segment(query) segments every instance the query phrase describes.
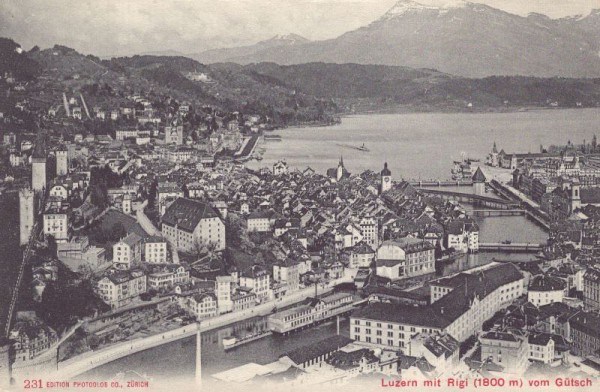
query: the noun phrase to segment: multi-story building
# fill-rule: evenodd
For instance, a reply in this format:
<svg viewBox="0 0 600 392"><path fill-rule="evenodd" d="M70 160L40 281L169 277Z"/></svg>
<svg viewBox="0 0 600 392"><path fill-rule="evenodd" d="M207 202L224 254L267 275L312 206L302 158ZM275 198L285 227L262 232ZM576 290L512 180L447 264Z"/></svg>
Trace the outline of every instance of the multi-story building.
<svg viewBox="0 0 600 392"><path fill-rule="evenodd" d="M270 330L277 333L285 333L302 328L338 315L351 311L353 307L353 299L351 294L345 293L339 293L320 298L306 298L301 305L273 314L268 317L268 325Z"/></svg>
<svg viewBox="0 0 600 392"><path fill-rule="evenodd" d="M584 304L586 309L591 310L600 310L600 265L596 265L588 268L585 272L583 278L583 288Z"/></svg>
<svg viewBox="0 0 600 392"><path fill-rule="evenodd" d="M270 285L271 280L268 272L261 266L255 265L242 272L240 276L240 286L251 288L259 301L263 302L271 299L272 295Z"/></svg>
<svg viewBox="0 0 600 392"><path fill-rule="evenodd" d="M158 184L157 191L158 205L160 213L164 214L168 205L167 205L169 200L173 200L184 197L184 193L182 188L176 183L172 182L164 182Z"/></svg>
<svg viewBox="0 0 600 392"><path fill-rule="evenodd" d="M10 331L9 337L13 342L13 368L23 366L49 349L58 341L58 336L56 332L36 317L29 318L19 317Z"/></svg>
<svg viewBox="0 0 600 392"><path fill-rule="evenodd" d="M526 337L507 332L492 331L481 334L479 338L481 346L481 360L484 361L488 360L502 367L502 372L517 375L522 375L526 370L528 366L528 343Z"/></svg>
<svg viewBox="0 0 600 392"><path fill-rule="evenodd" d="M240 289L235 292L231 297L232 301L232 311L236 312L251 308L257 305L257 298L255 293L251 291L244 290L240 288Z"/></svg>
<svg viewBox="0 0 600 392"><path fill-rule="evenodd" d="M566 292L566 283L561 279L550 276L539 275L534 277L529 284L527 296L529 302L539 307L545 305L555 302L562 302L567 293Z"/></svg>
<svg viewBox="0 0 600 392"><path fill-rule="evenodd" d="M258 211L250 213L247 218L247 228L248 232L268 232L272 231L277 217L277 214L272 210L266 210L264 211Z"/></svg>
<svg viewBox="0 0 600 392"><path fill-rule="evenodd" d="M385 277L394 280L406 277L411 277L423 275L435 272L435 247L429 242L421 239L409 238L408 237L397 240L384 241L377 251L377 275Z"/></svg>
<svg viewBox="0 0 600 392"><path fill-rule="evenodd" d="M208 293L201 293L190 296L186 298L183 307L187 310L199 320L208 318L216 316L218 314L217 307L217 298L214 293L210 292Z"/></svg>
<svg viewBox="0 0 600 392"><path fill-rule="evenodd" d="M160 289L172 287L178 284L184 284L188 282L190 278L189 272L183 265L167 264L154 269L155 270L147 275L147 284L148 288Z"/></svg>
<svg viewBox="0 0 600 392"><path fill-rule="evenodd" d="M138 134L138 130L136 129L119 129L121 130L116 130L115 134L116 140L122 141L129 138L133 139L137 138Z"/></svg>
<svg viewBox="0 0 600 392"><path fill-rule="evenodd" d="M359 225L360 229L362 233L363 241L367 243L372 249L377 249L379 246L379 232L378 221L373 217L364 217L360 220Z"/></svg>
<svg viewBox="0 0 600 392"><path fill-rule="evenodd" d="M532 361L548 364L553 362L555 358L555 343L553 339L551 334L547 333L533 333L528 336L529 354L529 359Z"/></svg>
<svg viewBox="0 0 600 392"><path fill-rule="evenodd" d="M418 358L424 357L430 365L434 366L438 375L449 374L460 364L459 355L459 342L447 333L419 333L412 337L406 354Z"/></svg>
<svg viewBox="0 0 600 392"><path fill-rule="evenodd" d="M351 319L351 337L362 343L404 351L415 333L447 332L460 343L479 331L484 321L492 317L494 313L507 306L523 293L523 276L516 267L510 264L503 264L470 273L464 273L430 282L432 304L423 306L387 303L376 303L370 304L352 314Z"/></svg>
<svg viewBox="0 0 600 392"><path fill-rule="evenodd" d="M570 333L570 339L572 343L572 350L574 354L582 357L586 357L590 355L596 355L600 349L600 314L593 312L582 312L577 313L569 319Z"/></svg>
<svg viewBox="0 0 600 392"><path fill-rule="evenodd" d="M273 266L273 277L274 281L279 282L285 282L287 287L287 292L293 292L298 291L299 287L300 278L299 269L299 263L296 261L289 258L281 262L275 263Z"/></svg>
<svg viewBox="0 0 600 392"><path fill-rule="evenodd" d="M356 245L351 249L349 267L352 268L362 268L360 267L368 268L371 264L375 258L375 252L372 247L367 244L366 242L362 241Z"/></svg>
<svg viewBox="0 0 600 392"><path fill-rule="evenodd" d="M113 264L120 269L129 269L140 263L142 259L142 238L135 233L131 233L113 245Z"/></svg>
<svg viewBox="0 0 600 392"><path fill-rule="evenodd" d="M236 283L234 279L231 275L225 275L221 276L216 276L216 290L218 310L219 314L227 313L233 311L233 298L232 298L235 288Z"/></svg>
<svg viewBox="0 0 600 392"><path fill-rule="evenodd" d="M143 239L142 258L143 260L148 263L160 264L167 263L168 259L167 245L167 241L161 237L154 236L148 237Z"/></svg>
<svg viewBox="0 0 600 392"><path fill-rule="evenodd" d="M45 211L43 215L43 230L45 237L51 236L55 239L57 243L67 242L69 238L69 210L66 205L64 206L52 206Z"/></svg>
<svg viewBox="0 0 600 392"><path fill-rule="evenodd" d="M126 271L111 271L98 282L97 287L98 293L105 303L116 309L127 305L141 294L147 292L147 285L146 276L143 271L136 269Z"/></svg>
<svg viewBox="0 0 600 392"><path fill-rule="evenodd" d="M226 242L225 235L225 226L217 212L208 204L193 200L182 198L177 198L166 210L161 219L161 230L163 234L177 249L185 252L189 252L200 247L213 247L217 252L225 249Z"/></svg>
<svg viewBox="0 0 600 392"><path fill-rule="evenodd" d="M479 249L479 227L473 220L469 219L464 220L456 220L449 223L447 231L447 247L452 248L460 252L476 253Z"/></svg>

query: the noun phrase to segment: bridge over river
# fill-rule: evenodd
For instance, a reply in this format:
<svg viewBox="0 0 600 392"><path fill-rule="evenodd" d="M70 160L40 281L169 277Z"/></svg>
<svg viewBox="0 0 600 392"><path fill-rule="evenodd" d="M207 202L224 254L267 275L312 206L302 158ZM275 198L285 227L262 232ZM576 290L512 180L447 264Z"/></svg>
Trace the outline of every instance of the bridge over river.
<svg viewBox="0 0 600 392"><path fill-rule="evenodd" d="M419 189L422 193L442 198L444 200L450 200L465 203L469 203L475 206L498 210L514 210L522 208L519 202L509 201L491 197L459 192L439 190L435 189Z"/></svg>
<svg viewBox="0 0 600 392"><path fill-rule="evenodd" d="M545 244L529 243L479 243L479 252L512 252L533 253L537 253L543 250Z"/></svg>

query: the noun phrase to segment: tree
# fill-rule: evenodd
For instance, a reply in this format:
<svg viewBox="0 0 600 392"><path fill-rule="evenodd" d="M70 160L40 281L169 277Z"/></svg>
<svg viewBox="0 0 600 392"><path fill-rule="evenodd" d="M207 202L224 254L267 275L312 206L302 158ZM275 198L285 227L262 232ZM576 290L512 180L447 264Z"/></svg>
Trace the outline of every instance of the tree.
<svg viewBox="0 0 600 392"><path fill-rule="evenodd" d="M121 239L127 235L127 231L124 226L121 222L116 222L111 226L110 230L107 234L106 232L106 237L113 241L117 241Z"/></svg>

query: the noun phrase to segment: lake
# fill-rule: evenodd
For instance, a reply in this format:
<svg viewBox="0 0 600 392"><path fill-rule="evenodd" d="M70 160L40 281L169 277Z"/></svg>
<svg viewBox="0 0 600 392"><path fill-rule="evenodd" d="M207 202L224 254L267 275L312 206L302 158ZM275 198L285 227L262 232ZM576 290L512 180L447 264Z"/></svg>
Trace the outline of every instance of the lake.
<svg viewBox="0 0 600 392"><path fill-rule="evenodd" d="M496 140L498 148L510 152L539 152L540 145L566 144L569 139L574 143L582 143L584 139L589 142L600 127L600 109L574 109L570 110L545 110L505 113L428 113L360 115L344 117L341 124L327 127L291 128L275 131L284 139L280 142L264 142L258 147L266 149L262 161L249 161L248 166L253 168L270 167L279 160L285 159L292 168L304 169L309 166L323 175L328 167L336 167L341 155L344 159L344 164L351 173L359 173L368 169L379 171L387 160L394 179L448 179L453 160L459 160L463 151L470 157L484 160ZM359 146L363 144L371 151L363 152L339 145Z"/></svg>

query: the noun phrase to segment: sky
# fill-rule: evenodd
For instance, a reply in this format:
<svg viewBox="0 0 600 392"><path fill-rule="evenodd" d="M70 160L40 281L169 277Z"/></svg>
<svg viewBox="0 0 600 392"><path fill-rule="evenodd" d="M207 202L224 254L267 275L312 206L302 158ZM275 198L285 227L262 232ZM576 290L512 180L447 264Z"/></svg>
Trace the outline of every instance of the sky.
<svg viewBox="0 0 600 392"><path fill-rule="evenodd" d="M207 49L247 45L281 34L295 33L313 40L334 38L346 32L368 24L379 18L399 0L0 0L0 36L12 38L27 50L36 44L42 48L52 47L56 43L74 48L83 53L101 56L124 55L147 52L173 50L185 53L197 53ZM600 8L600 0L473 0L508 12L524 15L534 11L554 18L575 15L586 15L594 8ZM423 4L439 6L457 0L416 0Z"/></svg>

